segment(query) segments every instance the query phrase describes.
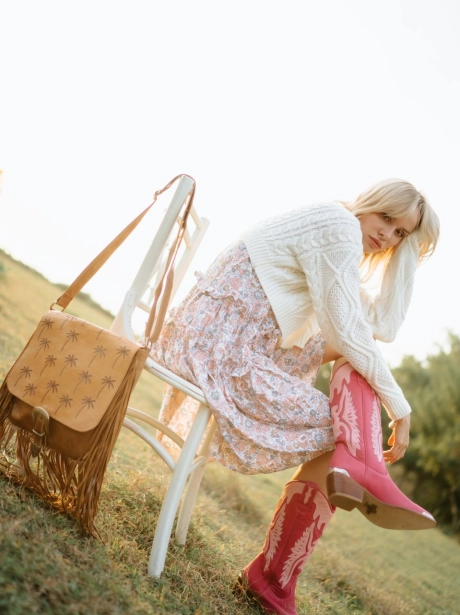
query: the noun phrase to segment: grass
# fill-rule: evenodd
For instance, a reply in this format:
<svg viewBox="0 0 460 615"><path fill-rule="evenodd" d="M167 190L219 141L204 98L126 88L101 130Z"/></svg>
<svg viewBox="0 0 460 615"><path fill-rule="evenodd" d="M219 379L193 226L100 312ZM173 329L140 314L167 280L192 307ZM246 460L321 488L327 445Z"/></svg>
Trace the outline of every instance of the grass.
<svg viewBox="0 0 460 615"><path fill-rule="evenodd" d="M178 547L171 541L164 572L160 580L147 577L147 565L154 529L169 478L167 468L130 432L123 430L112 457L101 496L97 524L101 536L99 540L82 536L72 519L47 509L36 497L4 480L0 480L0 613L6 615L154 615L255 615L258 611L232 594L232 585L239 571L260 549L273 510L283 485L293 472L289 470L271 475L241 476L212 463L207 469L194 512L186 546ZM452 615L459 613L460 593L458 578L460 551L458 541L436 529L425 532L389 532L371 525L360 514L337 511L299 580L297 596L299 614L332 615ZM42 314L59 294L59 290L38 274L0 253L3 274L0 278L0 374L2 378L32 332ZM162 384L143 377L133 395L133 404L146 409L159 406ZM110 325L110 316L84 297L72 302L72 312L104 326Z"/></svg>

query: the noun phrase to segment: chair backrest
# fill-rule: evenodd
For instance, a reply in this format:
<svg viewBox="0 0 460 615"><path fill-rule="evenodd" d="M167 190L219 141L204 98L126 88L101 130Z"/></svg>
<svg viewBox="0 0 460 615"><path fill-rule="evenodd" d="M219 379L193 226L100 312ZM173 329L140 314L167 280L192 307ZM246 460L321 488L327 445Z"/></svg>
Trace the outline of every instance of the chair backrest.
<svg viewBox="0 0 460 615"><path fill-rule="evenodd" d="M111 330L134 340L144 333L143 329L154 299L156 287L163 274L171 242L177 234L177 225L180 221L187 198L194 186L193 180L187 176L183 176L180 180L170 203L166 210L162 220L143 261L125 297L121 307L112 324ZM171 303L180 285L209 225L209 221L205 218L201 218L193 205L188 218L186 232L174 268L174 283L169 302Z"/></svg>

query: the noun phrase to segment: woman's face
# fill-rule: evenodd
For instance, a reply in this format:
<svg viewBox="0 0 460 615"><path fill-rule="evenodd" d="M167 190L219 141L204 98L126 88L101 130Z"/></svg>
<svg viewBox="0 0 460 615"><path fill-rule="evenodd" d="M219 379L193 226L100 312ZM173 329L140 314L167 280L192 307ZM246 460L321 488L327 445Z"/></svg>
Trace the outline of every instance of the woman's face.
<svg viewBox="0 0 460 615"><path fill-rule="evenodd" d="M415 229L418 222L419 214L417 209L409 215L404 217L396 218L390 216L385 213L371 213L363 214L358 218L360 222L363 239L363 248L364 254L373 254L394 247L400 243L402 239L412 233Z"/></svg>

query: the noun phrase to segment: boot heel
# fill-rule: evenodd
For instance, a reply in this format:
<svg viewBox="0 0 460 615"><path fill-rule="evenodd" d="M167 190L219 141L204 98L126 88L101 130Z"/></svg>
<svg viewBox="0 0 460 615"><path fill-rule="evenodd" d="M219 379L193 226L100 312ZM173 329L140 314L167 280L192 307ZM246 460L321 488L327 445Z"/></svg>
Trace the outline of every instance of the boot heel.
<svg viewBox="0 0 460 615"><path fill-rule="evenodd" d="M342 471L331 468L327 477L327 486L328 498L331 504L347 511L353 510L357 505L362 503L365 491L362 486L352 479Z"/></svg>

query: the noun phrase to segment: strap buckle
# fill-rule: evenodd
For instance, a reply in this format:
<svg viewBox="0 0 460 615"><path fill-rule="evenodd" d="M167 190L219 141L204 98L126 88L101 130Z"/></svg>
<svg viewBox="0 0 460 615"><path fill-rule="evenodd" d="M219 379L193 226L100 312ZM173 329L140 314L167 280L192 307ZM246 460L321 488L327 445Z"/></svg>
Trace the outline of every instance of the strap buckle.
<svg viewBox="0 0 460 615"><path fill-rule="evenodd" d="M46 440L46 437L49 433L49 415L45 409L35 405L32 409L33 430L32 428L32 449L31 453L33 458L37 457Z"/></svg>

